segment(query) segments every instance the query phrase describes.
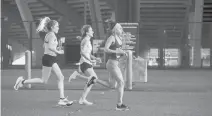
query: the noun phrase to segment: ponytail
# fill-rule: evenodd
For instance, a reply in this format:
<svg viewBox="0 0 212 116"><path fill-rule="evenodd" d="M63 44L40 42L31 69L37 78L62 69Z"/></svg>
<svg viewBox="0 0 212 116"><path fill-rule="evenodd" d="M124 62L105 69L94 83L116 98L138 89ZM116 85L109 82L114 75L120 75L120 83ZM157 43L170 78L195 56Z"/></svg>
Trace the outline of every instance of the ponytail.
<svg viewBox="0 0 212 116"><path fill-rule="evenodd" d="M47 24L52 20L48 17L45 17L40 20L40 24L38 26L36 30L38 32L47 32L48 31L47 26Z"/></svg>
<svg viewBox="0 0 212 116"><path fill-rule="evenodd" d="M80 36L76 36L76 39L80 41L82 40L82 37Z"/></svg>

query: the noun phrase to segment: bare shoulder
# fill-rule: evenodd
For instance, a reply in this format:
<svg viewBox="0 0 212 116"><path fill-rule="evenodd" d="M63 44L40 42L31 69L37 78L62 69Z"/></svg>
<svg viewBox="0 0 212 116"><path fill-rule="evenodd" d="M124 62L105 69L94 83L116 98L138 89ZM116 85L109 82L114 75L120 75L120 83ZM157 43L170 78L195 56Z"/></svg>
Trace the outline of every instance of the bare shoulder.
<svg viewBox="0 0 212 116"><path fill-rule="evenodd" d="M111 35L107 40L105 44L105 47L108 48L110 47L108 46L112 46L110 45L114 44L115 40L114 36Z"/></svg>
<svg viewBox="0 0 212 116"><path fill-rule="evenodd" d="M56 37L54 33L52 32L50 32L46 34L46 37Z"/></svg>
<svg viewBox="0 0 212 116"><path fill-rule="evenodd" d="M45 40L46 42L50 42L50 43L57 40L57 39L56 35L52 32L50 32L46 34Z"/></svg>
<svg viewBox="0 0 212 116"><path fill-rule="evenodd" d="M91 41L86 39L85 39L84 38L81 42L82 45L87 44Z"/></svg>
<svg viewBox="0 0 212 116"><path fill-rule="evenodd" d="M50 32L46 34L46 38L47 40L51 39L55 39L56 37L56 35L52 32Z"/></svg>
<svg viewBox="0 0 212 116"><path fill-rule="evenodd" d="M108 37L110 38L107 39L108 42L114 42L115 41L115 37L112 35Z"/></svg>

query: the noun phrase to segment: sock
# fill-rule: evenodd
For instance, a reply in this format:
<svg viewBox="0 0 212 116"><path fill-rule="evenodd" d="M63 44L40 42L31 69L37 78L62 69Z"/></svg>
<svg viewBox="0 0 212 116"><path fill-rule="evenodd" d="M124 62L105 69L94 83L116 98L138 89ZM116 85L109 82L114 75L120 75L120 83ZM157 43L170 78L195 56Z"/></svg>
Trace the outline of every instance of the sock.
<svg viewBox="0 0 212 116"><path fill-rule="evenodd" d="M89 85L96 83L93 81L97 78L93 76L90 80L90 81L87 82L87 87L91 86Z"/></svg>
<svg viewBox="0 0 212 116"><path fill-rule="evenodd" d="M123 103L118 103L117 106L121 106L122 104Z"/></svg>
<svg viewBox="0 0 212 116"><path fill-rule="evenodd" d="M66 98L60 98L60 100L64 100Z"/></svg>
<svg viewBox="0 0 212 116"><path fill-rule="evenodd" d="M22 83L24 85L25 80L23 80Z"/></svg>

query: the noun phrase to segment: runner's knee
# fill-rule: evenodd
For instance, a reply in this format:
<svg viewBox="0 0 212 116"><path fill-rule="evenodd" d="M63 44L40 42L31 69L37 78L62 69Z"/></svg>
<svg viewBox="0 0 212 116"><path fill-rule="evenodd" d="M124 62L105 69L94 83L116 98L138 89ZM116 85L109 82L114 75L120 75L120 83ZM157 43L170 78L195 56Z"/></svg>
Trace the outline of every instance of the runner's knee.
<svg viewBox="0 0 212 116"><path fill-rule="evenodd" d="M124 87L124 80L119 78L117 82L120 87Z"/></svg>
<svg viewBox="0 0 212 116"><path fill-rule="evenodd" d="M97 81L97 77L96 76L92 76L91 78L87 83L87 87L89 87L91 85L95 84Z"/></svg>
<svg viewBox="0 0 212 116"><path fill-rule="evenodd" d="M62 75L60 75L58 79L58 81L64 81L64 76Z"/></svg>
<svg viewBox="0 0 212 116"><path fill-rule="evenodd" d="M41 83L47 84L48 83L48 79L43 79L42 78Z"/></svg>

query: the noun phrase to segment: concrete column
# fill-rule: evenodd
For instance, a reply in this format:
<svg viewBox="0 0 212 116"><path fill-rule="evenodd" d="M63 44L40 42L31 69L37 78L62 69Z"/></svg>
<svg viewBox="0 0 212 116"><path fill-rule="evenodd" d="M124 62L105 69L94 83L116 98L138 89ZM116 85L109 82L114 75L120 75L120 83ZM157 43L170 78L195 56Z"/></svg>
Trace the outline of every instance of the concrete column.
<svg viewBox="0 0 212 116"><path fill-rule="evenodd" d="M110 19L114 20L115 22L116 18L115 15L115 11L112 11L112 14Z"/></svg>
<svg viewBox="0 0 212 116"><path fill-rule="evenodd" d="M116 21L119 22L129 22L129 7L130 9L129 4L129 0L116 0L115 3L115 10L114 8L116 16Z"/></svg>
<svg viewBox="0 0 212 116"><path fill-rule="evenodd" d="M159 66L157 66L161 69L165 67L165 61L164 63L165 59L164 61L165 55L165 47L166 49L165 44L167 43L165 43L167 36L166 38L166 33L165 29L161 24L160 27L158 31L158 35L160 39L158 40L159 48Z"/></svg>
<svg viewBox="0 0 212 116"><path fill-rule="evenodd" d="M189 45L188 47L189 41L189 25L192 24L188 22L193 22L189 20L189 15L191 11L190 12L190 7L188 7L192 5L188 5L185 10L185 14L186 13L184 18L184 22L182 23L183 27L183 31L182 35L183 34L181 39L180 52L180 67L183 68L189 68L190 66L190 56L192 56L188 53L190 53L189 49L190 51ZM190 1L186 1L189 2L186 4L191 4Z"/></svg>
<svg viewBox="0 0 212 116"><path fill-rule="evenodd" d="M130 1L133 3L131 3L132 5L131 9L132 8L131 12L132 16L131 14L132 18L132 22L140 22L140 0L134 0Z"/></svg>
<svg viewBox="0 0 212 116"><path fill-rule="evenodd" d="M35 54L36 59L35 63L32 64L36 64L36 67L38 67L42 66L40 58L41 59L43 55L43 43L39 36L36 32L36 27L35 22L32 21L34 21L33 18L31 11L28 6L28 4L27 0L15 0L16 3L19 11L25 28L28 35L28 38L31 39L38 39L36 40L34 41L39 41L40 42L33 43L29 46L31 47L30 50L32 49L35 52L36 56ZM32 22L32 24L30 27L30 23ZM32 43L34 40L31 40Z"/></svg>
<svg viewBox="0 0 212 116"><path fill-rule="evenodd" d="M2 27L0 28L3 28L2 31L1 35L2 33L1 42L1 56L3 56L3 60L1 59L3 62L1 64L2 68L4 68L8 67L9 61L9 52L7 48L6 47L8 43L8 39L9 25L10 27L9 23L10 22L8 22L3 19L1 19L3 21L0 21L4 23L2 23Z"/></svg>
<svg viewBox="0 0 212 116"><path fill-rule="evenodd" d="M1 42L2 40L1 47L2 53L1 51L3 58L4 62L3 60L2 65L3 67L3 64L5 69L9 64L10 60L14 61L16 57L15 55L17 54L13 54L15 52L13 51L20 52L21 50L21 48L14 48L12 49L12 53L7 49L7 44L11 45L13 47L12 40L8 40L9 38L8 34L9 34L11 24L14 23L21 24L20 26L23 26L21 23L22 20L19 12L17 8L17 7L14 6L8 3L4 3L2 10L2 18L1 20L2 26L1 26L3 30L2 31L2 35Z"/></svg>
<svg viewBox="0 0 212 116"><path fill-rule="evenodd" d="M189 17L191 22L189 32L191 36L190 41L191 46L193 50L191 51L194 52L190 54L194 55L190 57L192 57L192 61L191 66L196 68L200 68L201 66L201 50L202 46L201 46L202 30L202 22L201 24L202 20L203 12L203 7L204 1L202 0L195 0L195 7L194 12L191 12Z"/></svg>
<svg viewBox="0 0 212 116"><path fill-rule="evenodd" d="M16 19L17 21L17 19L14 15L10 15L12 14L10 13L11 12L14 11L14 7L12 8L11 9L11 5L7 4L4 4L2 7L2 12L3 10L1 17L2 15L1 20L1 26L0 28L2 28L1 31L2 29L1 34L1 48L0 46L1 52L1 59L2 57L1 61L2 60L1 64L2 68L7 68L9 64L9 60L10 54L9 50L7 48L8 41L8 37L10 26L10 25L14 20L12 19ZM11 11L9 12L9 10Z"/></svg>
<svg viewBox="0 0 212 116"><path fill-rule="evenodd" d="M119 22L127 22L140 23L140 0L116 0L115 3L115 13L116 21ZM147 56L148 48L147 43L145 39L146 38L142 38L141 35L136 36L138 37L136 43L137 41L136 50L136 54L137 56L141 56L142 58L146 58ZM140 30L139 28L138 31Z"/></svg>
<svg viewBox="0 0 212 116"><path fill-rule="evenodd" d="M104 39L105 37L104 31L102 18L101 14L100 3L99 5L99 0L89 0L89 6L91 14L92 20L92 26L94 30L94 32L97 33L93 36L95 36L95 39Z"/></svg>
<svg viewBox="0 0 212 116"><path fill-rule="evenodd" d="M210 66L212 69L212 38L211 40L212 36L212 33L209 34L210 39L209 43L210 42L209 46L210 44ZM212 31L212 24L210 24L210 26L209 30Z"/></svg>
<svg viewBox="0 0 212 116"><path fill-rule="evenodd" d="M115 6L116 6L114 10L115 10L116 17L116 21L119 22L139 22L140 20L140 0L116 0L115 2Z"/></svg>
<svg viewBox="0 0 212 116"><path fill-rule="evenodd" d="M139 22L140 20L140 0L116 0L115 2L115 6L116 6L114 10L115 10L115 15L117 23L118 22Z"/></svg>
<svg viewBox="0 0 212 116"><path fill-rule="evenodd" d="M141 38L142 35L139 35L141 33L139 33L141 25L142 25L140 22L140 0L130 0L131 4L131 9L130 11L131 15L129 15L133 18L130 20L132 22L139 23L138 31L138 37L136 41L137 42L136 49L136 56L139 56L146 59L148 55L148 46L146 41L145 38Z"/></svg>
<svg viewBox="0 0 212 116"><path fill-rule="evenodd" d="M0 64L1 64L0 69L1 71L2 65L2 54L1 52L0 54ZM0 46L1 44L0 51L3 52L1 51L2 49L1 46L2 48L1 40L2 42L1 37L2 39L1 33L0 34ZM1 32L2 32L1 29L2 31L1 27L2 27L1 21L2 23L2 19L1 20L0 25L0 32ZM1 19L2 17L2 15L0 11L0 13ZM1 1L0 4L1 6ZM1 99L0 101L1 103ZM1 84L0 83L0 85L1 85Z"/></svg>

